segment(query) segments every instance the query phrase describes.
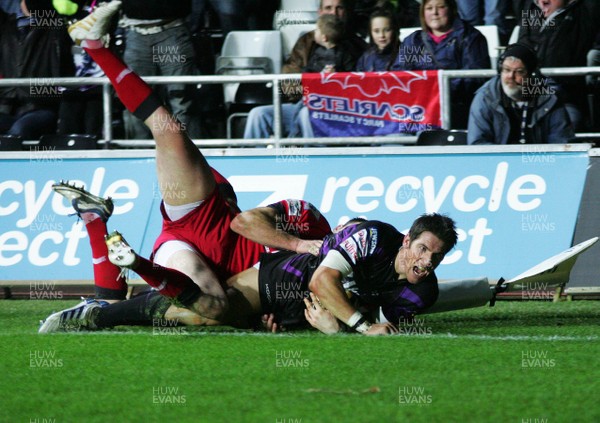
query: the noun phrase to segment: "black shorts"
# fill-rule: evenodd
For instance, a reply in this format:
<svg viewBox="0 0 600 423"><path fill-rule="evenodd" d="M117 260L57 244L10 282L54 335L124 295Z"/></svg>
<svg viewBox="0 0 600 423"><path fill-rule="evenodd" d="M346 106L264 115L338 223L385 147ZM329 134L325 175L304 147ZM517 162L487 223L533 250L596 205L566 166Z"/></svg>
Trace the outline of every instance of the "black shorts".
<svg viewBox="0 0 600 423"><path fill-rule="evenodd" d="M259 292L263 314L273 313L276 322L287 328L308 326L304 313L305 308L304 299L309 297L308 284L313 273L319 263L319 259L311 254L298 254L286 251L261 255L259 274Z"/></svg>

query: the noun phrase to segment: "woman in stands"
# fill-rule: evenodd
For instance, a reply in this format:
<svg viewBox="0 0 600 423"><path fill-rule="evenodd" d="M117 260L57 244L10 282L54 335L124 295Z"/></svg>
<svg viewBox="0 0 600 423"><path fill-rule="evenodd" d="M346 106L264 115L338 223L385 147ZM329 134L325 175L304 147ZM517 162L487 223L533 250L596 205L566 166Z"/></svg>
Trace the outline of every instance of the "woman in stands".
<svg viewBox="0 0 600 423"><path fill-rule="evenodd" d="M490 69L490 59L486 40L481 32L459 18L456 0L423 0L420 9L421 30L416 31L407 37L402 44L392 70L426 70L449 69ZM451 118L452 128L459 129L466 128L469 107L475 92L483 81L471 78L451 79L451 105L452 113Z"/></svg>
<svg viewBox="0 0 600 423"><path fill-rule="evenodd" d="M356 70L361 72L385 71L390 70L395 61L399 45L399 30L392 12L385 9L377 9L370 15L369 26L369 32L370 38L369 47L362 55L359 59L356 66Z"/></svg>

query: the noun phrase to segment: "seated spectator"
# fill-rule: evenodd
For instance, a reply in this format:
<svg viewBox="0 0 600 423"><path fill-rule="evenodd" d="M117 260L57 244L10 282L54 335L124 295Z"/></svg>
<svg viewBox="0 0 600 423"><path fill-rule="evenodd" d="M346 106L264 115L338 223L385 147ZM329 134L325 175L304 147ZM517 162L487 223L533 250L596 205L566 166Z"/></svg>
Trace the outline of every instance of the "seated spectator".
<svg viewBox="0 0 600 423"><path fill-rule="evenodd" d="M399 28L406 28L419 26L419 14L420 0L356 0L356 5L355 22L353 27L356 27L358 32L365 38L370 36L369 25L370 16L377 10L388 10L394 17L395 22L397 22Z"/></svg>
<svg viewBox="0 0 600 423"><path fill-rule="evenodd" d="M314 35L316 44L314 49L303 72L309 73L347 71L351 70L355 62L350 52L345 49L342 43L344 31L343 22L333 15L323 15L318 18Z"/></svg>
<svg viewBox="0 0 600 423"><path fill-rule="evenodd" d="M512 44L499 59L499 75L490 80L479 89L471 106L470 112L467 138L468 144L522 144L567 143L575 140L574 132L566 110L558 98L552 92L552 88L544 84L544 79L537 68L537 60L534 51L524 45Z"/></svg>
<svg viewBox="0 0 600 423"><path fill-rule="evenodd" d="M356 71L362 72L385 71L390 70L396 58L399 45L399 30L394 17L390 12L384 9L377 9L371 15L369 21L369 30L370 38L369 47L358 60L356 67Z"/></svg>
<svg viewBox="0 0 600 423"><path fill-rule="evenodd" d="M0 9L0 77L5 78L29 78L30 86L0 88L0 133L20 136L27 140L37 140L44 134L55 133L57 124L57 113L61 95L58 88L51 84L51 78L73 76L73 64L70 49L72 43L61 18L52 6L51 0L24 0L21 4L21 11L17 14L7 14Z"/></svg>
<svg viewBox="0 0 600 423"><path fill-rule="evenodd" d="M575 67L586 66L588 52L593 46L599 15L600 3L596 0L537 0L525 11L525 19L521 19L521 26L519 34L519 43L526 44L535 50L540 67ZM560 99L564 102L576 132L584 128L584 112L587 108L587 102L584 77L554 77L557 93Z"/></svg>
<svg viewBox="0 0 600 423"><path fill-rule="evenodd" d="M313 137L307 110L300 99L302 95L302 86L294 81L293 83L282 83L282 91L293 104L285 103L281 105L282 127L282 136L295 137L300 135L304 137ZM283 73L300 73L305 72L309 62L318 45L315 35L315 29L301 36L294 46L290 56L281 69ZM249 114L243 138L252 139L269 138L274 132L273 124L274 120L274 106L260 106L252 109ZM345 25L345 35L343 40L339 43L341 48L348 53L351 60L344 64L342 68L336 68L335 71L350 71L354 69L356 61L366 48L366 43L354 34L350 33ZM318 12L319 16L328 15L334 15L345 24L348 15L345 6L347 0L321 0Z"/></svg>
<svg viewBox="0 0 600 423"><path fill-rule="evenodd" d="M450 69L490 69L490 60L486 39L478 30L458 17L456 0L424 0L420 7L421 29L409 35L402 43L398 56L391 70L427 70ZM475 92L483 82L475 78L451 79L451 126L456 129L466 129L469 107Z"/></svg>

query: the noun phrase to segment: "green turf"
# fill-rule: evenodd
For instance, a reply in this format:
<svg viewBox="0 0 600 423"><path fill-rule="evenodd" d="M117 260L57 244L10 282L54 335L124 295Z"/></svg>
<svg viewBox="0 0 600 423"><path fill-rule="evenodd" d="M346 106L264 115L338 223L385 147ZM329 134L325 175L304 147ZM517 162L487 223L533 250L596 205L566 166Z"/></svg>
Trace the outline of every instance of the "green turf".
<svg viewBox="0 0 600 423"><path fill-rule="evenodd" d="M119 328L107 332L37 335L37 320L76 301L4 301L0 301L0 328L1 380L0 422L334 422L600 422L598 358L600 354L600 302L500 302L495 307L426 316L415 326L405 326L404 331L432 334L371 338L355 335L326 336L310 332L277 335L259 334L230 330L205 331L185 328L184 333L154 336L152 328Z"/></svg>

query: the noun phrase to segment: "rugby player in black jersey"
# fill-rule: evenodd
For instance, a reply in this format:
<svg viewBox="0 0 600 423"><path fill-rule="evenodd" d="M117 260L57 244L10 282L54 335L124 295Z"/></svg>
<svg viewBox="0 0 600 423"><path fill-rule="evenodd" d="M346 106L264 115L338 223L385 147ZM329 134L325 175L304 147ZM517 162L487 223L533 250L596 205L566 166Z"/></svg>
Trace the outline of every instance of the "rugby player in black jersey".
<svg viewBox="0 0 600 423"><path fill-rule="evenodd" d="M389 322L398 322L400 318L409 318L434 304L438 296L437 278L434 271L458 240L454 221L446 216L434 213L420 216L412 225L407 235L402 234L389 224L377 221L353 222L337 232L326 237L318 256L285 252L261 256L260 269L251 268L229 279L228 285L240 294L235 307L232 302L232 310L239 315L262 314L273 313L277 322L288 327L308 321L323 332L334 332L337 325L325 319L322 327L313 323L310 318L311 310L305 311L309 291L315 294L316 306L326 308L334 317L356 331L367 335L388 334L397 332L395 325ZM348 298L346 290L353 291L362 306L369 308L381 307L387 322L371 324Z"/></svg>

